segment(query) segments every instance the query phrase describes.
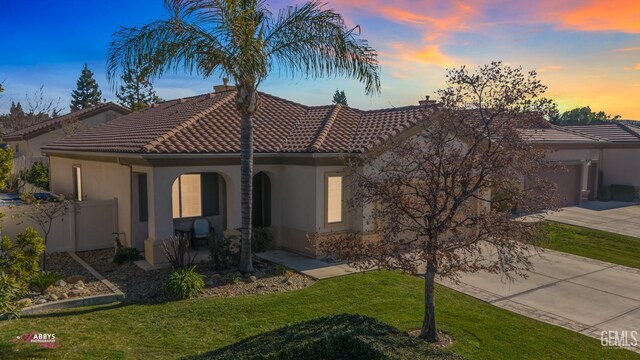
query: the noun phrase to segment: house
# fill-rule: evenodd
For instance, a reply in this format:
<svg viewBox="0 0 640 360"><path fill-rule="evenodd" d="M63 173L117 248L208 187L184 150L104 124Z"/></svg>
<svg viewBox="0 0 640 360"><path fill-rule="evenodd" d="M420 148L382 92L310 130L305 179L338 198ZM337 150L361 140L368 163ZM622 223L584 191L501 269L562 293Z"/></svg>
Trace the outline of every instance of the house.
<svg viewBox="0 0 640 360"><path fill-rule="evenodd" d="M121 115L128 114L130 110L115 103L109 102L100 104L84 109L73 112L17 130L11 132L4 135L3 139L14 151L14 170L19 170L29 167L36 161L46 161L46 157L42 155L41 147L63 137L70 131L66 127L77 129L89 128L111 120Z"/></svg>
<svg viewBox="0 0 640 360"><path fill-rule="evenodd" d="M215 93L163 102L54 142L44 147L51 165L51 188L55 193L72 193L80 200L115 200L117 213L115 229L124 243L144 251L145 258L151 265L165 262L160 243L178 231L191 229L195 219L206 218L217 232L240 228L240 117L235 104L235 89L218 88ZM311 233L365 229L361 216L355 211L347 211L345 205L344 168L345 154L366 151L414 127L427 101L415 106L365 111L339 105L323 106L307 106L262 93L260 110L254 118L254 226L269 227L274 236L275 246L308 255L316 255L316 251L306 236ZM580 181L571 182L571 191L582 196L590 184L581 177L595 164L600 164L599 152L609 141L571 129L552 126L544 129L528 130L529 138L553 149L552 157L576 168ZM567 180L562 175L552 174L561 185Z"/></svg>
<svg viewBox="0 0 640 360"><path fill-rule="evenodd" d="M547 157L551 160L558 161L563 165L566 171L552 171L548 169L543 169L541 174L556 182L564 206L578 205L583 202L597 199L598 190L601 186L618 185L629 185L635 187L637 194L640 190L640 128L628 124L618 123L604 124L575 125L557 126L553 125L543 129L530 129L525 131L530 141L537 143L552 150Z"/></svg>

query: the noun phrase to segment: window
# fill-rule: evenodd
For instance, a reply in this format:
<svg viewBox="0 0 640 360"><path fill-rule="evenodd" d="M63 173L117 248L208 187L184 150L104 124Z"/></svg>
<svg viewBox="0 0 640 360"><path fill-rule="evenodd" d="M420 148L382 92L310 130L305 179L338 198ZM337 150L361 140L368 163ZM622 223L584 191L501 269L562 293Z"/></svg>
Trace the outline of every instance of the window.
<svg viewBox="0 0 640 360"><path fill-rule="evenodd" d="M147 174L138 174L138 197L139 219L140 222L144 222L148 221L148 204L147 181Z"/></svg>
<svg viewBox="0 0 640 360"><path fill-rule="evenodd" d="M201 216L202 210L200 174L186 174L181 176L174 182L172 191L173 205L173 217L175 218L194 217Z"/></svg>
<svg viewBox="0 0 640 360"><path fill-rule="evenodd" d="M75 200L82 201L82 176L81 167L79 166L73 166L73 193Z"/></svg>
<svg viewBox="0 0 640 360"><path fill-rule="evenodd" d="M329 175L326 179L326 185L327 201L326 200L327 207L326 212L327 223L338 223L343 221L343 175Z"/></svg>
<svg viewBox="0 0 640 360"><path fill-rule="evenodd" d="M218 216L220 212L219 207L220 194L219 179L218 175L214 173L205 173L201 174L186 174L182 175L175 180L172 189L172 211L174 219L183 218L205 216Z"/></svg>

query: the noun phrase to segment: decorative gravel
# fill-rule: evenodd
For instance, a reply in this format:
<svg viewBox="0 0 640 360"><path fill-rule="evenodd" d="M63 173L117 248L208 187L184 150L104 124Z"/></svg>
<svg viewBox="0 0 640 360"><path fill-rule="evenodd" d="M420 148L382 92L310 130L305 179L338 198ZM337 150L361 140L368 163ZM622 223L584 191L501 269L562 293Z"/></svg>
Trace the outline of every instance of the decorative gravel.
<svg viewBox="0 0 640 360"><path fill-rule="evenodd" d="M62 300L68 297L74 297L71 294L73 290L85 289L84 296L107 294L111 293L110 289L94 277L81 265L66 253L53 253L46 256L46 270L57 273L62 276L63 280L73 276L75 277L80 276L84 279L80 285L76 283L72 284L67 283L62 286L51 286L44 295L34 289L28 293L25 297L31 300L33 304Z"/></svg>
<svg viewBox="0 0 640 360"><path fill-rule="evenodd" d="M301 289L314 283L314 280L306 276L285 269L281 266L259 259L255 259L254 264L256 271L253 275L255 279L246 274L241 274L235 269L230 269L226 271L214 271L208 262L198 264L197 269L205 281L205 292L199 297L230 297L244 295L254 295L288 291ZM132 263L117 265L112 262L113 249L80 252L78 255L102 275L126 294L125 302L158 302L170 300L165 290L165 281L172 271L171 268L145 271Z"/></svg>

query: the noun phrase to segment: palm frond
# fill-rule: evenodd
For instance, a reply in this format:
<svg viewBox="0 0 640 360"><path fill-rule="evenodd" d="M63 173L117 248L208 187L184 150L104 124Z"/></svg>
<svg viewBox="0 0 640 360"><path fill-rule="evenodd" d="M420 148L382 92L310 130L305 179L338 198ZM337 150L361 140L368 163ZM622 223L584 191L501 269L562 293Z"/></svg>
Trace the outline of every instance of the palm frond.
<svg viewBox="0 0 640 360"><path fill-rule="evenodd" d="M364 83L367 94L380 92L379 66L377 58L377 52L369 46L366 40L359 38L359 28L348 29L341 15L337 13L332 9L324 9L323 4L318 1L312 1L299 6L291 6L279 12L278 16L268 23L268 34L265 40L267 55L282 70L293 76L301 75L310 78L316 78L330 76L342 76L356 79Z"/></svg>

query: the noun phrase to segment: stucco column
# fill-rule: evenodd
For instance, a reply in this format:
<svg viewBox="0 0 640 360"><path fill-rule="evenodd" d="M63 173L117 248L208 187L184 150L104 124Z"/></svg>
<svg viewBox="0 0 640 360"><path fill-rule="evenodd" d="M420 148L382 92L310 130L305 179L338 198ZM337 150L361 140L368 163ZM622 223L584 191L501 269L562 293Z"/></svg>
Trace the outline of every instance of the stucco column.
<svg viewBox="0 0 640 360"><path fill-rule="evenodd" d="M590 161L583 161L581 165L580 191L580 203L587 201L588 201L589 197L588 182L589 169Z"/></svg>
<svg viewBox="0 0 640 360"><path fill-rule="evenodd" d="M163 173L162 168L157 168L148 176L148 237L145 241L145 258L151 265L156 265L165 261L161 245L161 242L173 235L174 229L172 211L172 187L175 177L170 174Z"/></svg>

